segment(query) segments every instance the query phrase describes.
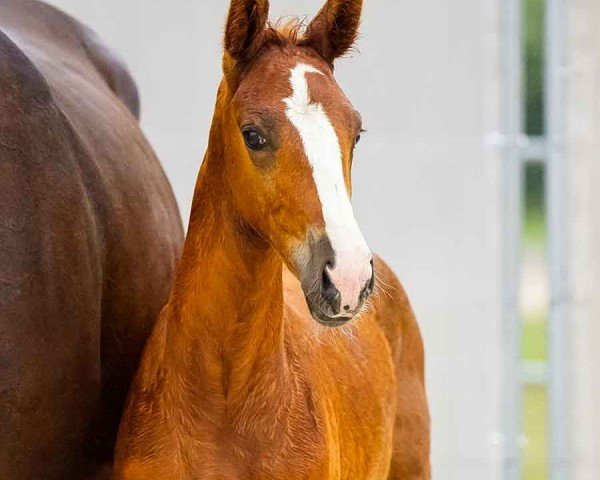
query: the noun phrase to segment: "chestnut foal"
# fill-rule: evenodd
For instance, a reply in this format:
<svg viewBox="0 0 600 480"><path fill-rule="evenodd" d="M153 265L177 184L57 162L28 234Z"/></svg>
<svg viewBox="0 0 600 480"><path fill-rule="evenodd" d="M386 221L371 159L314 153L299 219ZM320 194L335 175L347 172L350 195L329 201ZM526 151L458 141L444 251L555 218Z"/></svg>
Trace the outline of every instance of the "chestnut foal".
<svg viewBox="0 0 600 480"><path fill-rule="evenodd" d="M352 46L357 34L362 0L330 0L301 35L296 27L278 30L267 23L268 0L232 0L225 35L224 78L219 89L208 149L199 175L184 252L170 298L149 341L122 420L116 452L116 479L429 479L429 418L424 386L423 349L418 327L401 285L381 259L373 258L355 220L349 198L351 162L361 130L360 117L334 80L332 63ZM385 292L366 303L374 286L374 272ZM340 327L358 316L351 331L320 327Z"/></svg>

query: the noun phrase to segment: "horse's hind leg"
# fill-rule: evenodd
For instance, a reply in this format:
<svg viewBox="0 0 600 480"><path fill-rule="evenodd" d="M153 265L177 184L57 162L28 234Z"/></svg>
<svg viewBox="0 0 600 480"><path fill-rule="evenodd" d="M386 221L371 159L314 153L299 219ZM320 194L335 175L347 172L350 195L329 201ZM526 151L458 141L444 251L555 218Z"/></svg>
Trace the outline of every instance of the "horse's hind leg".
<svg viewBox="0 0 600 480"><path fill-rule="evenodd" d="M80 275L42 274L34 269L22 269L23 257L14 256L15 260L5 257L0 260L0 272L8 272L0 281L0 478L14 480L42 479L47 480L79 479L86 475L93 461L87 457L86 442L89 436L89 420L95 413L100 396L99 339L99 316L98 301L89 297L94 290L93 281L89 282Z"/></svg>

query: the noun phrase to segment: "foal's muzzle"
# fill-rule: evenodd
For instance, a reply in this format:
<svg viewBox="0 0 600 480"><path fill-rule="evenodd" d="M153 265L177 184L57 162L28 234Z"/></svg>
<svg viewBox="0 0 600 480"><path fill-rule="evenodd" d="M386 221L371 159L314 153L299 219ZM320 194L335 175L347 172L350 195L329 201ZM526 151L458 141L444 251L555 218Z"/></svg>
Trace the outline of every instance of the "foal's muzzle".
<svg viewBox="0 0 600 480"><path fill-rule="evenodd" d="M338 327L352 320L361 310L373 291L375 280L372 257L370 252L366 255L356 255L350 259L344 257L345 265L336 264L336 256L327 239L324 239L312 249L311 261L302 275L301 281L308 307L314 319L323 325L330 327Z"/></svg>

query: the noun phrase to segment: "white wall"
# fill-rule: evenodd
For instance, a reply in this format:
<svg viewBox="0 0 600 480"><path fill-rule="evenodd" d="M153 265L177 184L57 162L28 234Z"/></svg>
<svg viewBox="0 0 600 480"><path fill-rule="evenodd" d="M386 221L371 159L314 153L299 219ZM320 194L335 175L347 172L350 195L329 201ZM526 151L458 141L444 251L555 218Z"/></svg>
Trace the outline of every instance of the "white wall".
<svg viewBox="0 0 600 480"><path fill-rule="evenodd" d="M411 295L426 338L430 401L433 413L435 478L447 480L493 480L500 477L500 331L499 156L484 144L489 131L499 129L499 77L498 0L430 0L424 3L406 0L367 1L359 56L339 63L338 78L363 115L368 132L359 148L355 170L355 202L358 217L372 246L392 263ZM52 1L91 25L126 58L141 88L144 127L169 174L186 220L195 177L205 148L219 74L221 33L226 13L226 0L173 0L166 2L139 0L56 0ZM285 14L313 15L320 7L320 0L272 0L273 16Z"/></svg>
<svg viewBox="0 0 600 480"><path fill-rule="evenodd" d="M571 314L569 334L571 400L569 407L572 424L570 435L571 449L569 462L573 480L595 480L600 478L600 410L598 403L600 396L600 292L600 54L600 29L600 4L594 0L573 0L569 4L568 39L569 59L567 100L569 177L568 182L569 213L567 226L569 233L570 289L572 300L568 307Z"/></svg>

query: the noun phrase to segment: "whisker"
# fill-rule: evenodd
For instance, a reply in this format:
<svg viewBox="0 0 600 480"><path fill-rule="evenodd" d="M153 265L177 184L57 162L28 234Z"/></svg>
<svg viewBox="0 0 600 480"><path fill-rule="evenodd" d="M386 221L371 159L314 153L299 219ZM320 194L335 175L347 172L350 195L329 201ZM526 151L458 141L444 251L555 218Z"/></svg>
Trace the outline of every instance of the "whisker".
<svg viewBox="0 0 600 480"><path fill-rule="evenodd" d="M394 300L393 296L383 287L384 286L376 282L375 291L376 292L380 292L386 295L390 300Z"/></svg>
<svg viewBox="0 0 600 480"><path fill-rule="evenodd" d="M397 287L387 282L380 277L376 277L376 282L381 284L389 288L393 291L397 291Z"/></svg>

